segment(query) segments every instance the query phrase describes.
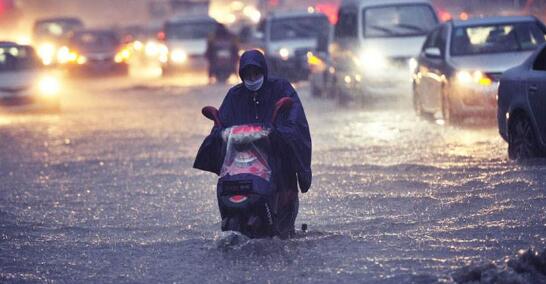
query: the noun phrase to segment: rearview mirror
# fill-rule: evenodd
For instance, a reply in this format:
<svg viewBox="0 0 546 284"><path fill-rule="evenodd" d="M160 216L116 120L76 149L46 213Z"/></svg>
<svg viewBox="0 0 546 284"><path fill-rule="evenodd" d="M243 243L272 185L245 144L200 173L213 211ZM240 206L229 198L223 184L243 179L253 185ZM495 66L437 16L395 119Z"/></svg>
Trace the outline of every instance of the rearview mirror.
<svg viewBox="0 0 546 284"><path fill-rule="evenodd" d="M426 48L424 51L425 57L430 58L438 59L441 58L441 52L439 48L435 47L429 47L431 48Z"/></svg>

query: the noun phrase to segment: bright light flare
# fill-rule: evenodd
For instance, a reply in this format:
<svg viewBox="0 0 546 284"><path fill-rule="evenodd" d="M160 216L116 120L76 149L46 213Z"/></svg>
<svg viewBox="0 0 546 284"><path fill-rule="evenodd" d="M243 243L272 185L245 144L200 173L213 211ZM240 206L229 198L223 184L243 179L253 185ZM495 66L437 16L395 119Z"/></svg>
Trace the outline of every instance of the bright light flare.
<svg viewBox="0 0 546 284"><path fill-rule="evenodd" d="M463 84L470 84L474 83L483 86L490 86L492 83L492 81L487 75L480 71L468 72L470 71L459 71L456 76L458 81Z"/></svg>
<svg viewBox="0 0 546 284"><path fill-rule="evenodd" d="M31 43L32 42L30 37L26 35L20 35L19 37L18 35L16 42L21 45L30 45Z"/></svg>
<svg viewBox="0 0 546 284"><path fill-rule="evenodd" d="M39 79L38 86L41 95L47 97L57 96L61 88L59 80L55 77L50 75L46 75Z"/></svg>
<svg viewBox="0 0 546 284"><path fill-rule="evenodd" d="M129 59L131 55L131 53L127 48L123 48L125 49L120 50L116 55L114 59L115 62L118 63L127 62Z"/></svg>
<svg viewBox="0 0 546 284"><path fill-rule="evenodd" d="M144 45L141 41L137 40L133 42L133 48L137 51L139 51L143 49Z"/></svg>
<svg viewBox="0 0 546 284"><path fill-rule="evenodd" d="M75 51L71 51L68 47L64 46L58 50L57 55L57 61L61 64L66 64L72 62L77 62L77 61L79 57L78 53Z"/></svg>
<svg viewBox="0 0 546 284"><path fill-rule="evenodd" d="M145 48L144 46L146 56L150 57L154 57L158 55L160 51L159 44L153 41L149 41L145 44Z"/></svg>
<svg viewBox="0 0 546 284"><path fill-rule="evenodd" d="M243 10L243 14L251 20L255 24L259 22L262 16L260 12L254 7L250 6L246 6Z"/></svg>
<svg viewBox="0 0 546 284"><path fill-rule="evenodd" d="M279 53L280 57L284 60L287 60L289 58L290 54L290 52L288 48L281 48L280 50L279 48Z"/></svg>
<svg viewBox="0 0 546 284"><path fill-rule="evenodd" d="M414 73L416 70L418 66L418 62L415 58L411 58L410 60L409 58L408 65L411 73Z"/></svg>
<svg viewBox="0 0 546 284"><path fill-rule="evenodd" d="M174 49L170 56L172 62L176 64L181 64L186 62L187 60L187 54L184 50L178 49L175 50Z"/></svg>
<svg viewBox="0 0 546 284"><path fill-rule="evenodd" d="M45 44L41 44L38 48L38 56L41 58L44 65L49 65L53 63L55 56L56 51L56 47L53 44L49 43L43 43Z"/></svg>
<svg viewBox="0 0 546 284"><path fill-rule="evenodd" d="M357 65L368 71L377 71L386 67L388 64L387 60L384 55L380 52L376 50L366 50L360 54L359 58L356 59L355 62Z"/></svg>
<svg viewBox="0 0 546 284"><path fill-rule="evenodd" d="M309 53L307 54L308 64L311 65L319 65L323 64L322 60L318 57L311 53Z"/></svg>

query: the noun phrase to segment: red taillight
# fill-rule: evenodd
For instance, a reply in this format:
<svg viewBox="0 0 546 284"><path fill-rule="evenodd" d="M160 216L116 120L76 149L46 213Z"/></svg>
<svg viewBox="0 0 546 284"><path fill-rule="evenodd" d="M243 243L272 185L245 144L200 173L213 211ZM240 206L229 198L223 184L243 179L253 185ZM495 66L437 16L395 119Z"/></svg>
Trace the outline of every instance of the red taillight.
<svg viewBox="0 0 546 284"><path fill-rule="evenodd" d="M157 39L160 41L164 41L166 39L166 35L165 32L161 31L162 32L158 32L157 35Z"/></svg>
<svg viewBox="0 0 546 284"><path fill-rule="evenodd" d="M234 195L230 197L229 196L229 200L234 203L241 203L247 200L248 199L247 196L241 195Z"/></svg>

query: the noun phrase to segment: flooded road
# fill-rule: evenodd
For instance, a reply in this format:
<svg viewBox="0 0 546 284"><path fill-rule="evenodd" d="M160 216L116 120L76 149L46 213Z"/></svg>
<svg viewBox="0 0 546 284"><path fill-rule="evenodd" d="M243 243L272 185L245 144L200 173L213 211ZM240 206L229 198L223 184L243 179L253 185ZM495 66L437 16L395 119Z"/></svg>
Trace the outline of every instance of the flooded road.
<svg viewBox="0 0 546 284"><path fill-rule="evenodd" d="M546 247L546 163L518 164L507 160L506 146L494 126L449 127L415 118L409 98L401 98L399 103L386 103L363 108L341 108L331 101L311 98L307 84L296 85L307 112L314 144L313 159L314 181L309 193L300 196L300 212L296 224L309 223L309 231L287 242L276 239L248 240L241 238L230 243L232 235L221 233L215 190L216 176L192 169L194 155L212 124L199 114L203 105L219 105L229 85L207 86L203 77L151 80L110 78L71 81L63 95L62 112L58 114L12 112L0 114L0 280L12 282L158 282L207 283L228 282L321 283L344 282L373 283L421 283L452 282L455 270L474 262L501 261L521 249Z"/></svg>

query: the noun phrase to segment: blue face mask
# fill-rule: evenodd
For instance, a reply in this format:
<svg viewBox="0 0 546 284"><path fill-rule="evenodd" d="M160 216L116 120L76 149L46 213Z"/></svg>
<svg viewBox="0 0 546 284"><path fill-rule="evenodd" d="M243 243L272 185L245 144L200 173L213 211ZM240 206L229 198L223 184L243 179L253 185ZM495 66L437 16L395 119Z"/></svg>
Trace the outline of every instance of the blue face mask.
<svg viewBox="0 0 546 284"><path fill-rule="evenodd" d="M244 80L244 83L247 89L248 89L251 91L257 91L262 87L264 80L264 76L262 75L258 79L254 81Z"/></svg>

